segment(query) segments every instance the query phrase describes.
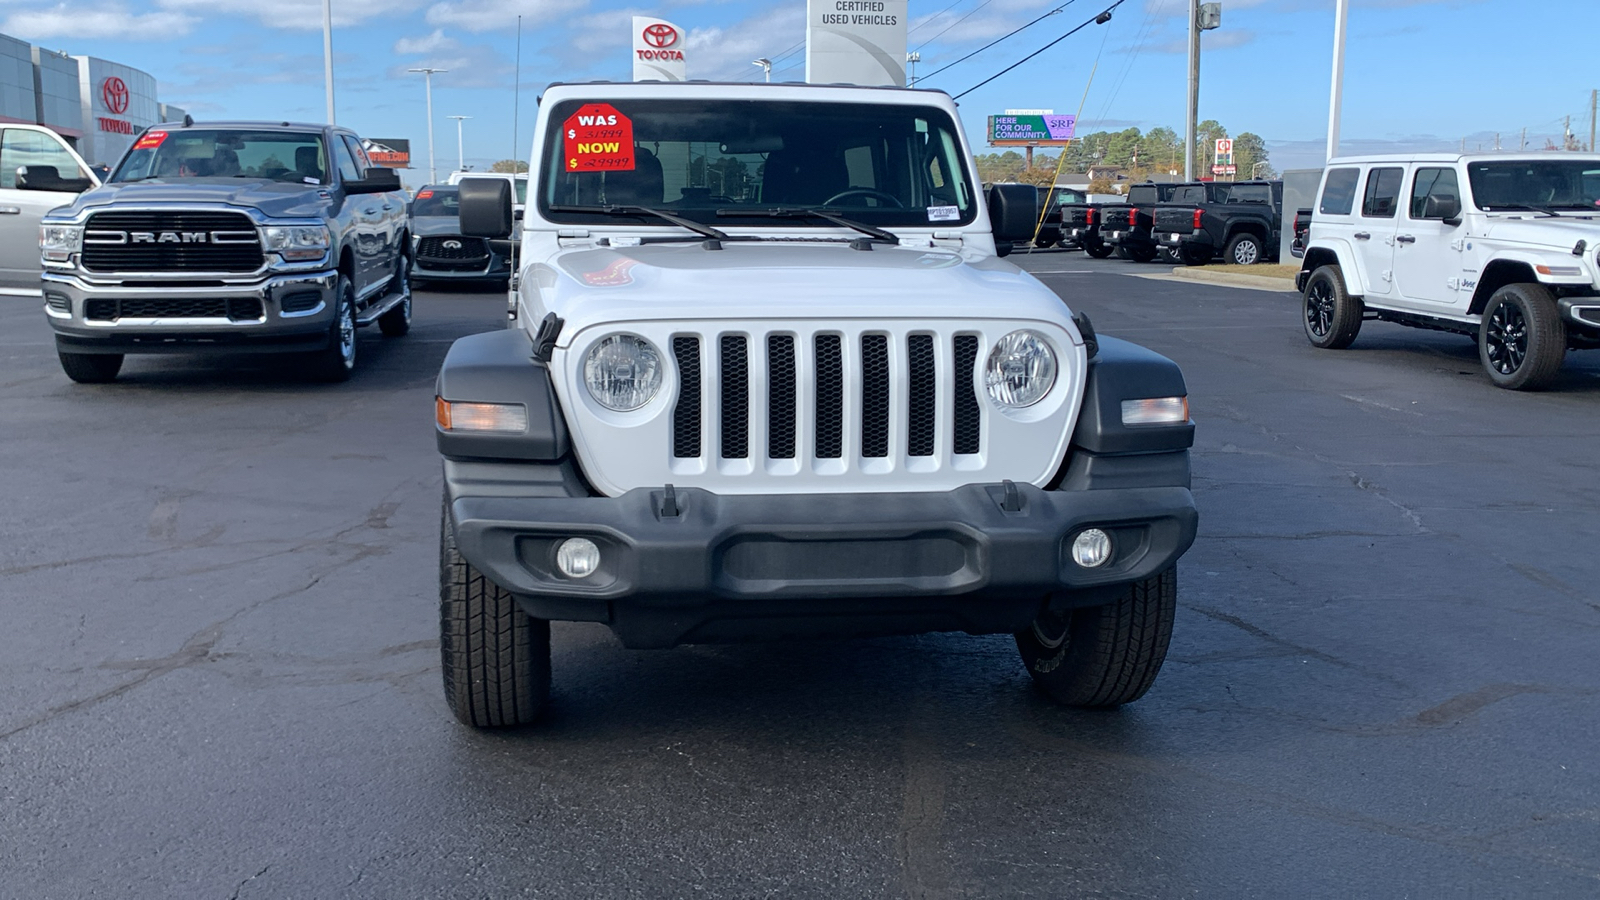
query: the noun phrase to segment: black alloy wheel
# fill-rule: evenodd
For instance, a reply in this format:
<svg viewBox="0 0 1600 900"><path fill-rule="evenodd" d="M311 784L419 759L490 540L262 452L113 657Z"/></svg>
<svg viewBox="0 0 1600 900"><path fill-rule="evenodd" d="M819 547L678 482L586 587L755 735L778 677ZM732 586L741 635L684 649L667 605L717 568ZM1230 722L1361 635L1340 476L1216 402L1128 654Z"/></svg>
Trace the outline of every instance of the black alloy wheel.
<svg viewBox="0 0 1600 900"><path fill-rule="evenodd" d="M1567 346L1567 333L1549 289L1539 284L1514 284L1504 286L1494 293L1480 323L1479 336L1480 361L1495 386L1515 390L1533 390L1547 386L1558 374Z"/></svg>
<svg viewBox="0 0 1600 900"><path fill-rule="evenodd" d="M1502 301L1493 309L1484 330L1484 356L1489 367L1503 376L1511 376L1521 368L1526 358L1528 349L1528 322L1515 303Z"/></svg>
<svg viewBox="0 0 1600 900"><path fill-rule="evenodd" d="M1360 300L1347 294L1339 266L1320 266L1313 271L1304 288L1302 324L1308 341L1319 349L1343 349L1348 347L1358 335L1364 310Z"/></svg>

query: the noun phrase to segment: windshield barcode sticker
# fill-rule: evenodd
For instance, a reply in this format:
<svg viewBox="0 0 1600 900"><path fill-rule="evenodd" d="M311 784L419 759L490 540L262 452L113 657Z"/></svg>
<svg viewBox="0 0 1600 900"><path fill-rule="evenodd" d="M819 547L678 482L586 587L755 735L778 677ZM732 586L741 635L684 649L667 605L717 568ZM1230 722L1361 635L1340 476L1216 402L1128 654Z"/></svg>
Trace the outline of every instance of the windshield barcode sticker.
<svg viewBox="0 0 1600 900"><path fill-rule="evenodd" d="M933 206L927 207L928 222L956 221L960 219L960 211L958 206L948 205L946 206Z"/></svg>

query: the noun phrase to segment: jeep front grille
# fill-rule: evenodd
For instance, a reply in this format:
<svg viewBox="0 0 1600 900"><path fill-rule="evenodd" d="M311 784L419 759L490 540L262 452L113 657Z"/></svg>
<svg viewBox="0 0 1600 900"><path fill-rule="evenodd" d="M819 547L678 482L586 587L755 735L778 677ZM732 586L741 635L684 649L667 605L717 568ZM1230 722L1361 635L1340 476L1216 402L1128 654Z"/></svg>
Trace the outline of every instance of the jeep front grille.
<svg viewBox="0 0 1600 900"><path fill-rule="evenodd" d="M95 213L86 221L82 261L85 270L102 273L125 272L207 272L242 273L258 271L265 261L255 223L245 214L216 211L163 210Z"/></svg>
<svg viewBox="0 0 1600 900"><path fill-rule="evenodd" d="M810 399L801 401L801 359L793 334L766 334L764 409L752 413L750 338L744 334L720 334L708 345L717 347L715 411L710 420L719 426L709 437L719 459L730 460L751 457L751 431L764 427L766 460L795 460L802 421L813 438L813 460L842 460L848 444L865 460L933 457L936 453L940 404L949 408L950 434L944 442L947 455L980 453L980 418L973 383L978 337L971 334L955 334L944 359L955 368L953 396L942 397L934 335L916 332L896 339L891 350L890 334L864 333L849 357L858 377L848 377L843 337L826 332L810 336ZM671 342L680 377L673 417L673 457L679 459L699 458L704 452L701 411L708 400L702 381L702 342L699 336L677 335ZM892 432L901 433L902 447L890 448ZM845 384L857 384L856 397L845 397ZM847 428L845 408L856 410Z"/></svg>

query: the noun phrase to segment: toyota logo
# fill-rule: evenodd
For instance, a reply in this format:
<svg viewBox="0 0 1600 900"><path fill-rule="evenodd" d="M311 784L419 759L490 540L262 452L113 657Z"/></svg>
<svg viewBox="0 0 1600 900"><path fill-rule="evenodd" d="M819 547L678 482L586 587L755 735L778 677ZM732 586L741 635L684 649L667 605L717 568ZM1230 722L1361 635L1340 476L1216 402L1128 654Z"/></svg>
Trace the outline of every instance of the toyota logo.
<svg viewBox="0 0 1600 900"><path fill-rule="evenodd" d="M102 99L107 109L113 114L119 115L125 113L129 105L130 93L124 81L120 77L112 76L105 79L102 84Z"/></svg>
<svg viewBox="0 0 1600 900"><path fill-rule="evenodd" d="M679 36L677 31L673 26L663 23L656 23L645 27L642 32L644 42L654 48L660 49L673 46L678 40Z"/></svg>
<svg viewBox="0 0 1600 900"><path fill-rule="evenodd" d="M458 240L447 240L443 242L443 247L450 250L460 250L463 246L462 242Z"/></svg>

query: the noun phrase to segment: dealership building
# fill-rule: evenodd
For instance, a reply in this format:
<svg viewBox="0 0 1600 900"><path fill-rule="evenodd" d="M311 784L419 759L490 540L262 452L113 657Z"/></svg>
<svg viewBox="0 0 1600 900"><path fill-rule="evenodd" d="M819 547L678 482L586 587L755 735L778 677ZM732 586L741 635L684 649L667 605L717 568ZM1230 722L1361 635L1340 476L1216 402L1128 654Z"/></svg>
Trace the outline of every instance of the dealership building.
<svg viewBox="0 0 1600 900"><path fill-rule="evenodd" d="M158 102L156 78L147 73L122 64L91 57L74 56L37 46L0 34L0 123L15 122L45 125L64 137L92 165L113 165L143 130L160 122L181 120L186 111Z"/></svg>

